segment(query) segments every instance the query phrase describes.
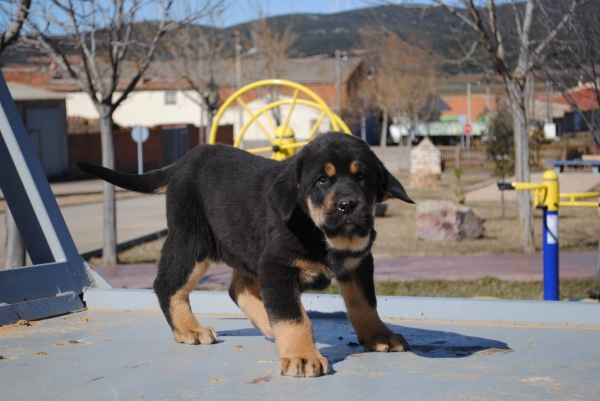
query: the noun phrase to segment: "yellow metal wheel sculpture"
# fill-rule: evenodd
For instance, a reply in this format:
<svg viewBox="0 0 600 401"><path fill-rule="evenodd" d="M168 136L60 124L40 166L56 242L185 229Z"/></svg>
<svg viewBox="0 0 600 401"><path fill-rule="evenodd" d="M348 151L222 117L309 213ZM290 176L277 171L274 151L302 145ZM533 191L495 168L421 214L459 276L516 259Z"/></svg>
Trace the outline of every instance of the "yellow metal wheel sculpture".
<svg viewBox="0 0 600 401"><path fill-rule="evenodd" d="M243 138L250 125L256 124L269 141L272 146L245 149L249 152L254 153L273 152L272 158L276 160L282 160L294 154L297 149L307 144L314 136L325 117L329 120L332 130L351 134L349 128L338 115L334 113L318 95L308 88L295 82L281 79L268 79L252 83L241 88L234 93L222 104L213 121L209 139L210 144L215 144L219 122L226 109L235 102L251 116L241 128L233 146L240 147ZM275 101L263 107L255 113L252 112L242 98L246 93L259 88L274 86L293 88L294 92L291 99L284 99ZM290 119L296 105L309 106L322 112L309 132L306 141L296 142L295 133L289 125ZM271 110L282 106L289 106L287 114L282 124L277 127L270 115ZM268 128L257 119L264 114L268 122ZM302 93L307 99L299 98Z"/></svg>

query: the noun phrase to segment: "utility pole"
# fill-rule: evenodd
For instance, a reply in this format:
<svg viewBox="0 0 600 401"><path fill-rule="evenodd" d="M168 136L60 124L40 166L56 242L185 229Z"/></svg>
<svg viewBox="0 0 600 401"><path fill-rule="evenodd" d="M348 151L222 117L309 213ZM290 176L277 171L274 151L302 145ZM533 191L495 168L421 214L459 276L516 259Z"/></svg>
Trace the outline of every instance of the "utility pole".
<svg viewBox="0 0 600 401"><path fill-rule="evenodd" d="M548 79L546 82L546 101L547 99L546 108L546 122L551 124L552 120L552 84Z"/></svg>
<svg viewBox="0 0 600 401"><path fill-rule="evenodd" d="M241 64L241 57L240 53L241 49L240 39L240 35L239 31L235 31L235 44L236 66L236 85L238 91L242 87ZM239 124L238 133L243 126L244 122L242 106L238 102L238 112Z"/></svg>
<svg viewBox="0 0 600 401"><path fill-rule="evenodd" d="M472 125L471 104L471 83L467 83L467 123ZM471 149L470 148L470 136L472 135L466 135L467 144L467 148Z"/></svg>
<svg viewBox="0 0 600 401"><path fill-rule="evenodd" d="M341 74L341 51L336 49L335 52L335 79L336 101L335 110L336 114L341 115L341 79L342 81Z"/></svg>
<svg viewBox="0 0 600 401"><path fill-rule="evenodd" d="M485 91L486 95L486 107L488 111L491 111L491 106L490 87L490 77L489 72L486 71L486 87Z"/></svg>

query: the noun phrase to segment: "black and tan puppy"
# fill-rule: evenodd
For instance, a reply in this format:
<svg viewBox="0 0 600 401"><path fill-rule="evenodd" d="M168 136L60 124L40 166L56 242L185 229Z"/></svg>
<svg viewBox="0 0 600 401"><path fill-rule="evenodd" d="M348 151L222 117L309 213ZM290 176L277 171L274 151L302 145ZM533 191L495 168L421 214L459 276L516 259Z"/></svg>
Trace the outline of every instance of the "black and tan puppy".
<svg viewBox="0 0 600 401"><path fill-rule="evenodd" d="M171 166L141 175L125 174L87 164L79 164L81 169L118 186L138 192L167 194L168 235L163 247L154 289L177 342L189 344L210 344L218 341L215 331L198 323L190 308L189 294L213 262L224 262L235 269L229 293L250 320L266 337L275 339L280 357L280 372L287 376L319 376L328 372L329 364L316 348L311 323L299 297L304 290L326 288L333 277L337 280L348 310L348 316L362 345L373 351L405 351L409 346L403 336L394 333L382 322L377 313L373 277L374 267L371 249L375 236L373 215L376 203L393 197L412 203L401 185L387 170L365 142L348 134L330 133L314 139L295 156L280 162L253 155L238 149L222 145L200 146Z"/></svg>

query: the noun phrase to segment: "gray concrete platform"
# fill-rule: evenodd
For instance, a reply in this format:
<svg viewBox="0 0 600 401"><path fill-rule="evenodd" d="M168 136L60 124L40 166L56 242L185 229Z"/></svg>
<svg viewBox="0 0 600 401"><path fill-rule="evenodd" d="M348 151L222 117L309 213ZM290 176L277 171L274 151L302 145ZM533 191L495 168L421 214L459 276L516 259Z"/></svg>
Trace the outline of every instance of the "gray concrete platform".
<svg viewBox="0 0 600 401"><path fill-rule="evenodd" d="M333 367L330 374L319 378L296 379L279 376L277 365L278 358L275 344L267 340L243 318L225 293L193 292L192 307L203 314L198 317L202 324L215 326L221 343L207 346L189 346L175 343L163 317L156 309L154 295L148 290L97 290L87 291L85 296L89 311L37 322L32 326L0 328L0 367L1 399L81 399L87 400L156 399L364 400L414 399L419 400L491 399L498 400L530 399L535 400L597 400L600 390L600 311L598 305L561 302L455 300L417 298L379 297L382 315L393 330L405 335L411 345L411 352L386 354L365 352L356 342L352 327L339 313L344 304L339 296L310 295L303 298L306 308L311 311L317 345ZM513 315L516 320L529 318L529 323L514 322Z"/></svg>

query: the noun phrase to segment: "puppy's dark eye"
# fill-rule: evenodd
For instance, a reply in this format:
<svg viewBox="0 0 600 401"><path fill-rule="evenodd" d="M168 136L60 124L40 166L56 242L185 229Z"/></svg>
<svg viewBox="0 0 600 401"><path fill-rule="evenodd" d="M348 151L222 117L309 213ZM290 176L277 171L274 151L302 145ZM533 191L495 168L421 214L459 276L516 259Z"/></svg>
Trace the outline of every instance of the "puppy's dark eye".
<svg viewBox="0 0 600 401"><path fill-rule="evenodd" d="M367 178L365 174L359 173L356 176L356 178L359 180L363 180Z"/></svg>
<svg viewBox="0 0 600 401"><path fill-rule="evenodd" d="M317 184L321 184L320 185L324 184L328 181L327 177L323 176L322 176L317 179Z"/></svg>

